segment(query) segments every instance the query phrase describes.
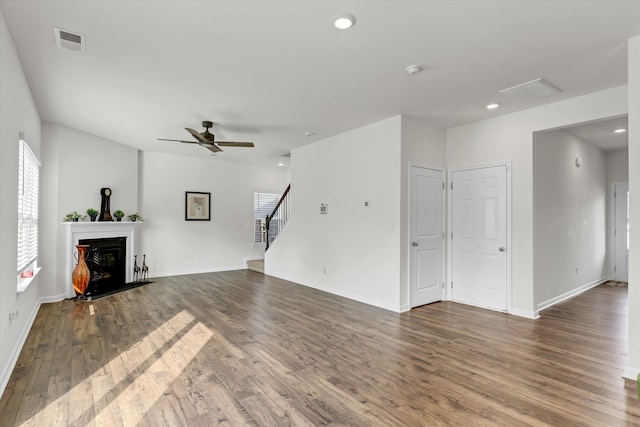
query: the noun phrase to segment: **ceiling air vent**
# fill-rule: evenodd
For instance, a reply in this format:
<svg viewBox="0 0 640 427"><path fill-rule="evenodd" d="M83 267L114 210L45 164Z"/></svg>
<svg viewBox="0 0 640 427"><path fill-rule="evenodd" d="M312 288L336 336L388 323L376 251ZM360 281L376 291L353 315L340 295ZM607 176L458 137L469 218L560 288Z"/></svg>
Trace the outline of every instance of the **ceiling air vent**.
<svg viewBox="0 0 640 427"><path fill-rule="evenodd" d="M508 96L511 98L519 100L527 100L546 97L559 93L561 91L542 78L540 78L505 89L499 90L500 94Z"/></svg>
<svg viewBox="0 0 640 427"><path fill-rule="evenodd" d="M55 36L56 40L56 44L58 48L70 50L76 52L85 53L85 35L77 33L72 32L58 28L54 28Z"/></svg>

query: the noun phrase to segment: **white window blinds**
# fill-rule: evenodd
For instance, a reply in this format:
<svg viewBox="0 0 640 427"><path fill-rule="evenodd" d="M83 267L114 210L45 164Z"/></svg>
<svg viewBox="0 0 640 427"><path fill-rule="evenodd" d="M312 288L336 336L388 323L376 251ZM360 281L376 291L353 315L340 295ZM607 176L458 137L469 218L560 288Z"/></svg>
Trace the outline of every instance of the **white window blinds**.
<svg viewBox="0 0 640 427"><path fill-rule="evenodd" d="M33 266L37 259L38 255L38 203L39 181L39 171L40 163L26 141L21 138L19 142L19 168L18 191L18 236L17 259L17 269L19 274Z"/></svg>
<svg viewBox="0 0 640 427"><path fill-rule="evenodd" d="M254 192L254 244L262 244L266 242L266 226L265 219L267 215L270 215L277 204L281 195L277 194L271 193Z"/></svg>

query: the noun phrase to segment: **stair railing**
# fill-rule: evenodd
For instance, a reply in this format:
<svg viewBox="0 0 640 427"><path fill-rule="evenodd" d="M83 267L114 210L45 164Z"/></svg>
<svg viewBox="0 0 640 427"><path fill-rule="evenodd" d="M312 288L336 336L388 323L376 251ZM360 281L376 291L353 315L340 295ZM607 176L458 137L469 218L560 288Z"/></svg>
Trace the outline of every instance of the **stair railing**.
<svg viewBox="0 0 640 427"><path fill-rule="evenodd" d="M266 232L266 246L265 251L268 250L270 245L279 234L289 220L290 216L290 211L289 194L291 185L289 184L271 214L266 216L265 224Z"/></svg>

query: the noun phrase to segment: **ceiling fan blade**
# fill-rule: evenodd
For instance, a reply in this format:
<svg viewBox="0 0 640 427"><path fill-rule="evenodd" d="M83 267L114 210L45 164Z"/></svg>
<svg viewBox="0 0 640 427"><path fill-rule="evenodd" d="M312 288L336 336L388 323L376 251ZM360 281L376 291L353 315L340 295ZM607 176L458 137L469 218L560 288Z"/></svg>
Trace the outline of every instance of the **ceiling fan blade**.
<svg viewBox="0 0 640 427"><path fill-rule="evenodd" d="M232 147L255 147L253 142L240 142L228 141L224 142L220 141L218 141L215 143L221 146Z"/></svg>
<svg viewBox="0 0 640 427"><path fill-rule="evenodd" d="M189 141L179 140L171 139L157 138L157 140L164 141L178 142L185 143L198 143L194 141Z"/></svg>
<svg viewBox="0 0 640 427"><path fill-rule="evenodd" d="M214 144L208 143L210 144L199 144L202 146L208 149L214 153L220 152L224 151Z"/></svg>
<svg viewBox="0 0 640 427"><path fill-rule="evenodd" d="M206 143L210 143L212 141L209 141L200 134L200 133L193 129L189 128L185 128L190 134L195 137L197 141Z"/></svg>

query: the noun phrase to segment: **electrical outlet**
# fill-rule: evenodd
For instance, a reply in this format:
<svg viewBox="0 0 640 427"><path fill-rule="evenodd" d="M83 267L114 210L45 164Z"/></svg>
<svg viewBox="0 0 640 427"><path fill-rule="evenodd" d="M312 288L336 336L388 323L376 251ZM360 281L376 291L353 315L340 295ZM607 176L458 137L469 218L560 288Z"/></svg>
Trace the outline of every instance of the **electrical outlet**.
<svg viewBox="0 0 640 427"><path fill-rule="evenodd" d="M325 266L323 266L322 270L324 275L325 274L327 273L327 270Z"/></svg>
<svg viewBox="0 0 640 427"><path fill-rule="evenodd" d="M9 316L9 320L11 321L16 320L19 316L19 312L16 308L16 310L10 312Z"/></svg>
<svg viewBox="0 0 640 427"><path fill-rule="evenodd" d="M577 265L575 268L575 274L578 275L579 273L579 269Z"/></svg>

